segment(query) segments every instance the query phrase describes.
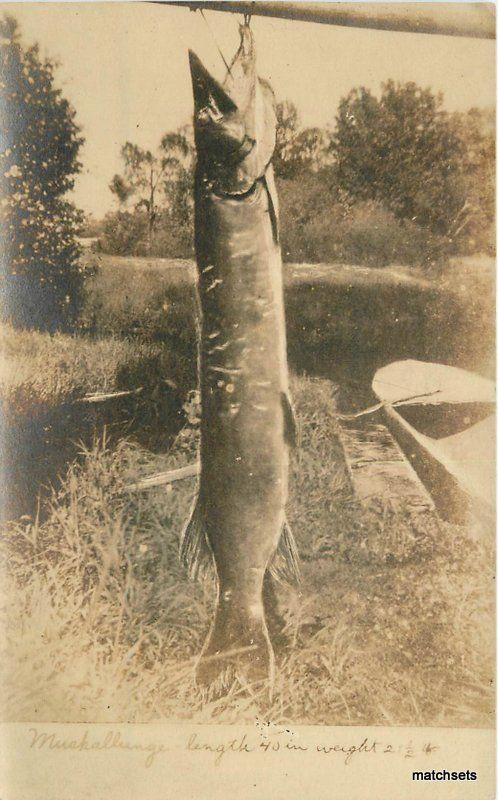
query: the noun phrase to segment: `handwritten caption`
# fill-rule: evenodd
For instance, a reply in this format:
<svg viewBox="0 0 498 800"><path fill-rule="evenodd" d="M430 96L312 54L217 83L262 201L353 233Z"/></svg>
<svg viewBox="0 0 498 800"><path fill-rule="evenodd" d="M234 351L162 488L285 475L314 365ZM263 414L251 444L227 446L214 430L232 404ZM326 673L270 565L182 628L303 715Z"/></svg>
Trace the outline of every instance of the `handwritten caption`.
<svg viewBox="0 0 498 800"><path fill-rule="evenodd" d="M281 728L270 723L257 722L255 730L237 736L217 735L216 729L189 732L184 738L175 736L175 742L155 740L140 741L137 736L117 730L110 730L100 735L88 728L82 733L72 737L59 735L46 729L29 728L29 748L37 751L76 752L96 752L123 751L134 752L143 757L145 768L151 768L160 756L173 751L183 750L193 754L205 753L212 756L214 765L218 767L234 756L250 756L291 753L296 756L315 753L324 758L336 758L348 767L366 757L399 757L406 759L421 755L429 756L441 748L430 740L415 744L411 741L400 743L370 736L349 737L346 729L343 739L329 740L325 730L323 740L306 741L301 734L289 728Z"/></svg>

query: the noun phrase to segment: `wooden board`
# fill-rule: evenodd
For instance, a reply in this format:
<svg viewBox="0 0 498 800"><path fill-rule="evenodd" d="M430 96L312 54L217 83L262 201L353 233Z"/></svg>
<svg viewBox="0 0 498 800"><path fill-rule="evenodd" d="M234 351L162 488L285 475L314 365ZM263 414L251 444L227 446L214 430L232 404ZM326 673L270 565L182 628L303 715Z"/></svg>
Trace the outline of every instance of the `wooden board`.
<svg viewBox="0 0 498 800"><path fill-rule="evenodd" d="M388 501L391 506L397 509L406 509L424 511L434 511L434 502L399 446L385 425L379 423L369 418L362 418L349 423L340 423L339 438L344 452L347 468L354 492L359 500L367 504L379 500Z"/></svg>

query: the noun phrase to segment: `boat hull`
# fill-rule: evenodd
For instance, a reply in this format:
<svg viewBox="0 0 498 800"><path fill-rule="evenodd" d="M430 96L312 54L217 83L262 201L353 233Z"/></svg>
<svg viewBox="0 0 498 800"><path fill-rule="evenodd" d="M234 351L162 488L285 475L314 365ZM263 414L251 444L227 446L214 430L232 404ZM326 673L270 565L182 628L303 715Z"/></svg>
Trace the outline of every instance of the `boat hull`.
<svg viewBox="0 0 498 800"><path fill-rule="evenodd" d="M392 363L377 371L371 387L381 403L387 424L420 478L432 496L440 516L452 522L465 523L471 510L493 515L495 491L495 400L493 383L485 378L455 367L412 360Z"/></svg>
<svg viewBox="0 0 498 800"><path fill-rule="evenodd" d="M431 495L438 513L444 520L457 524L464 524L467 519L471 506L471 497L461 486L458 481L434 455L417 439L411 426L406 422L394 408L387 406L382 410L387 425L416 472L418 476Z"/></svg>

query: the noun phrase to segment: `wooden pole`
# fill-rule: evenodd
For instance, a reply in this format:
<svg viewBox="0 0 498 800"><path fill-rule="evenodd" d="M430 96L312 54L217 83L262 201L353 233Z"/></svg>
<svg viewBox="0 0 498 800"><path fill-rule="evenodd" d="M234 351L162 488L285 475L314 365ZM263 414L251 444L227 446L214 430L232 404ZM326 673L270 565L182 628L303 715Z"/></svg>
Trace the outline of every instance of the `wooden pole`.
<svg viewBox="0 0 498 800"><path fill-rule="evenodd" d="M493 3L444 3L436 2L392 3L292 2L268 2L261 0L251 2L224 0L203 0L199 3L188 0L152 0L160 3L173 6L186 7L193 11L201 9L303 21L342 26L376 29L389 31L434 34L489 39L495 39L495 12Z"/></svg>

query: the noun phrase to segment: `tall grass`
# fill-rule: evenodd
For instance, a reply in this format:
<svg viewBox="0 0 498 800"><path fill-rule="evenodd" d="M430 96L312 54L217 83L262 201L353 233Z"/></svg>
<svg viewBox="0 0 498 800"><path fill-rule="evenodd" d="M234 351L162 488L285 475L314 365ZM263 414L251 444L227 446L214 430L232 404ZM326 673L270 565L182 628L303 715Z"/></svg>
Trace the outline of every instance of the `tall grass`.
<svg viewBox="0 0 498 800"><path fill-rule="evenodd" d="M368 386L375 368L392 360L410 358L438 361L480 371L492 370L494 346L494 274L488 266L474 268L453 263L431 280L416 270L401 267L381 269L340 265L332 267L286 265L284 269L286 313L290 363L296 370L333 378L361 380ZM86 304L80 321L83 329L99 336L133 337L135 341L163 344L173 360L170 371L179 375L182 384L191 388L195 383L197 305L194 292L195 270L190 261L123 258L100 256L98 274L88 284Z"/></svg>
<svg viewBox="0 0 498 800"><path fill-rule="evenodd" d="M18 331L9 326L2 326L3 363L0 372L1 434L2 446L0 500L2 516L10 517L33 511L39 489L56 480L76 454L75 441L81 438L88 445L93 435L106 425L110 440L115 441L125 435L156 450L166 447L181 425L184 415L182 406L195 382L196 359L177 349L143 337L119 337L115 335L50 334L33 331ZM81 402L87 394L131 391L132 394L96 404Z"/></svg>
<svg viewBox="0 0 498 800"><path fill-rule="evenodd" d="M302 556L303 584L299 594L286 588L280 591L281 612L286 622L285 639L278 652L278 669L273 701L269 705L264 688L256 692L235 682L226 698L213 700L193 685L193 665L211 620L214 582L191 584L177 562L178 538L196 487L191 481L139 494L127 491L127 485L149 472L191 462L197 451L197 425L186 426L169 453L153 456L149 450L124 440L110 448L105 438L82 450L81 460L72 464L63 483L49 500L45 519L24 519L11 524L3 543L4 585L1 626L4 634L4 669L2 699L5 719L59 721L145 721L170 718L228 722L253 719L255 713L268 715L273 722L353 724L489 725L492 706L492 547L485 535L475 542L465 530L444 525L431 516L413 518L407 513L377 513L359 508L351 496L335 435L334 387L328 381L300 378L293 383L301 434L301 447L293 464L289 516Z"/></svg>
<svg viewBox="0 0 498 800"><path fill-rule="evenodd" d="M133 342L115 335L90 339L76 335L58 333L51 335L47 333L17 330L9 325L2 325L1 332L2 365L0 373L0 385L1 397L6 409L12 409L17 414L25 412L34 413L38 406L53 407L76 399L93 392L111 392L118 388L120 375L125 366L129 369L134 364L138 366L158 355L161 349L146 342Z"/></svg>
<svg viewBox="0 0 498 800"><path fill-rule="evenodd" d="M214 582L190 584L178 563L178 538L196 490L192 480L139 494L126 487L147 474L187 464L197 456L198 417L189 393L196 387L196 307L192 264L150 259L101 258L100 270L89 283L78 335L50 335L7 329L3 346L7 358L1 388L11 435L4 439L4 468L9 451L15 456L7 484L35 500L41 484L52 480L53 487L38 507L6 525L2 542L3 571L0 627L4 635L2 706L8 720L103 721L143 721L168 718L229 721L252 719L256 711L277 722L347 724L490 725L493 703L492 623L493 619L492 531L445 525L430 514L417 515L384 507L362 508L351 495L336 431L335 384L303 375L293 380L301 439L293 464L288 515L301 552L303 583L299 594L281 586L279 596L286 631L277 653L278 669L272 704L264 687L256 692L235 682L226 698L215 700L194 687L193 667L211 620ZM433 358L463 365L484 363L492 350L490 275L464 265L430 283L422 276L406 269L286 268L287 319L291 362L303 372L344 380L356 388L350 397L368 394L369 377L377 364L399 357ZM86 418L76 400L88 392L139 388L144 391L133 399L102 407Z"/></svg>

